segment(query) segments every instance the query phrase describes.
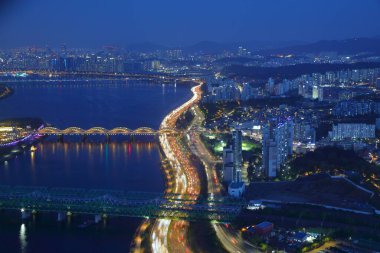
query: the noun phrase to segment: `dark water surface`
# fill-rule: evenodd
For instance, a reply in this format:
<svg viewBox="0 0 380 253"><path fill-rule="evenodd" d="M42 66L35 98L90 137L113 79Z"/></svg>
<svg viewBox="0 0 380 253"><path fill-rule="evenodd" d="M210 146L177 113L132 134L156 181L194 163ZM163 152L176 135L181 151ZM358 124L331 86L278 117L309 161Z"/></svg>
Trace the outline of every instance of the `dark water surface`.
<svg viewBox="0 0 380 253"><path fill-rule="evenodd" d="M59 128L74 126L84 128L97 126L106 128L125 127L133 129L143 126L157 128L165 115L191 97L190 87L152 84L140 82L99 82L45 83L12 84L15 91L14 95L4 100L0 100L0 119L12 117L39 117ZM36 153L28 152L0 166L0 184L13 185L87 188L106 189L121 189L131 191L144 191L163 192L164 183L160 168L159 145L153 138L129 140L118 138L108 144L98 139L92 139L84 143L68 138L61 144L50 138L37 145ZM0 252L128 252L133 235L141 220L136 218L110 218L104 223L83 228L78 227L85 221L93 219L89 216L73 216L71 222L56 223L56 214L39 214L35 218L22 222L19 213L3 211L0 215Z"/></svg>

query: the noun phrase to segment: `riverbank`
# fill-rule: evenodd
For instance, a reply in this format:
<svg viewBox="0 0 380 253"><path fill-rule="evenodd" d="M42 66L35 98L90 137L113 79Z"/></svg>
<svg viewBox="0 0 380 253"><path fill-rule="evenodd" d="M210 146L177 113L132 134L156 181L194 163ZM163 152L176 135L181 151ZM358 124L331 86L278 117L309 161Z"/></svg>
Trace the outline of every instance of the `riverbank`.
<svg viewBox="0 0 380 253"><path fill-rule="evenodd" d="M29 150L31 146L35 145L40 140L41 136L35 134L36 131L44 126L44 122L40 119L34 118L16 118L14 119L8 119L0 120L0 139L1 137L0 146L0 163L7 161ZM10 134L14 135L11 140L4 141ZM14 130L10 130L11 127Z"/></svg>

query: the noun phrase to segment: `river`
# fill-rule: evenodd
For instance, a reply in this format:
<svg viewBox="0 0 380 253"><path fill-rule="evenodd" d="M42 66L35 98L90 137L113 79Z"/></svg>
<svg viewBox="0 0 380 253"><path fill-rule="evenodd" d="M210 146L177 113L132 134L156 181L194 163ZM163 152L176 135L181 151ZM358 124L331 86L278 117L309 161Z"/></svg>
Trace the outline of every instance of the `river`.
<svg viewBox="0 0 380 253"><path fill-rule="evenodd" d="M93 82L37 83L23 83L10 85L14 90L14 94L6 99L0 101L0 119L12 117L38 117L58 128L64 128L74 126L84 128L97 126L106 128L125 127L132 129L144 126L157 129L165 115L191 97L190 87L169 85L163 86L150 83L134 81L91 81ZM74 139L67 139L62 143L56 142L53 137L37 144L37 151L33 153L28 152L0 166L0 184L13 185L93 188L102 189L121 189L131 191L144 191L163 192L164 183L160 168L159 144L153 139L149 142L138 140L132 141L118 138L108 144L93 138L84 144ZM42 214L22 223L18 213L6 212L0 216L0 235L1 241L0 252L116 252L128 252L133 235L141 220L137 218L108 218L105 224L93 225L83 229L77 226L94 217L74 216L70 222L60 223L56 222L56 216L52 214Z"/></svg>

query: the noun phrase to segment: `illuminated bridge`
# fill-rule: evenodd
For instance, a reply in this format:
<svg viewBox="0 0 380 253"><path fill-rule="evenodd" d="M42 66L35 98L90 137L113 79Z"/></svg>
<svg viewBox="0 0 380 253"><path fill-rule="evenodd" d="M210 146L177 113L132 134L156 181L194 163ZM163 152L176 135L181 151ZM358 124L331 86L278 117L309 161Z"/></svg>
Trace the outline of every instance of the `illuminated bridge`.
<svg viewBox="0 0 380 253"><path fill-rule="evenodd" d="M0 210L20 210L23 215L35 212L56 212L60 217L73 214L92 214L99 218L101 215L114 216L176 219L195 220L201 220L230 221L236 218L245 204L242 200L218 197L198 198L197 196L189 195L164 194L137 192L131 192L107 190L74 189L70 188L22 187L0 186Z"/></svg>
<svg viewBox="0 0 380 253"><path fill-rule="evenodd" d="M62 130L57 128L51 127L46 127L46 128L39 129L37 133L41 135L78 135L82 136L87 135L104 135L108 136L117 135L151 135L172 134L176 134L177 130L173 129L165 128L157 130L151 128L145 127L138 128L134 130L124 127L118 127L110 130L100 127L95 127L88 129L84 129L77 127L70 127Z"/></svg>

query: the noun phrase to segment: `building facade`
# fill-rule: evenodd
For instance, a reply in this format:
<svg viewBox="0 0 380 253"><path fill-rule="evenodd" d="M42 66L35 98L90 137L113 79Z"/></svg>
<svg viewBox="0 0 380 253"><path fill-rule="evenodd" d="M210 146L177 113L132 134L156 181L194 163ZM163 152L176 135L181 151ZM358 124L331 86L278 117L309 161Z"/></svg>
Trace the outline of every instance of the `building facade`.
<svg viewBox="0 0 380 253"><path fill-rule="evenodd" d="M270 121L263 129L262 144L262 167L265 175L272 178L277 176L279 172L281 167L284 163L288 156L292 155L293 149L294 127L293 119L289 118L284 120L275 119Z"/></svg>
<svg viewBox="0 0 380 253"><path fill-rule="evenodd" d="M329 135L330 139L336 141L336 140L353 139L371 139L375 138L376 125L372 124L354 123L339 123L341 124L333 125L333 130L329 132Z"/></svg>
<svg viewBox="0 0 380 253"><path fill-rule="evenodd" d="M232 146L234 162L233 163L233 182L241 182L242 180L242 165L243 161L242 152L242 131L238 130L234 130L232 134L233 140Z"/></svg>

